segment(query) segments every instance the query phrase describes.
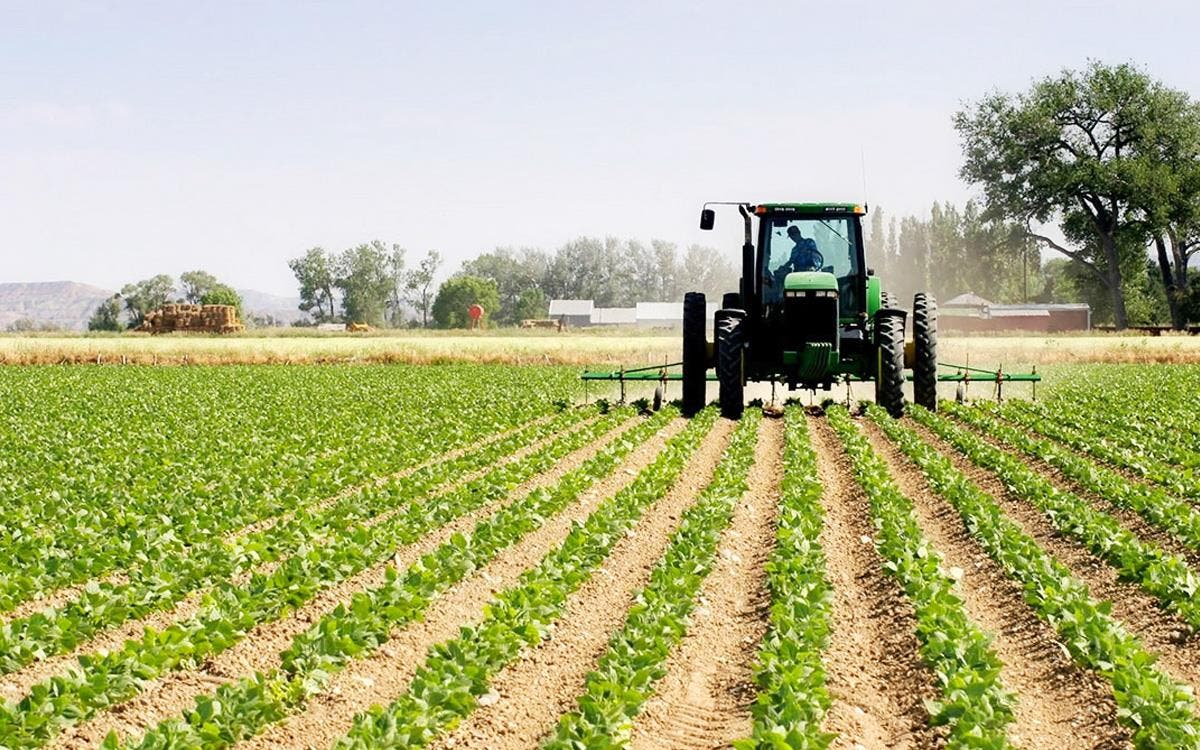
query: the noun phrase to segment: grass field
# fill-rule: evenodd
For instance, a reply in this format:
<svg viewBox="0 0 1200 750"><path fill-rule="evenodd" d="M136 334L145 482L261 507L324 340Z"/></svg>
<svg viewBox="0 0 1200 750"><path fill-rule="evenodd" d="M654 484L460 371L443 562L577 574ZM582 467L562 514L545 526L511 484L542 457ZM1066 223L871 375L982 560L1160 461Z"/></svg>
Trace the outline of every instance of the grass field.
<svg viewBox="0 0 1200 750"><path fill-rule="evenodd" d="M218 336L128 334L100 336L23 335L0 336L0 364L113 363L170 364L196 364L331 363L350 362L419 364L452 362L632 366L679 360L680 335L669 331L622 331L607 329L548 334L535 331L440 332L301 335L291 330L268 335ZM1147 363L1200 363L1200 336L1147 337L1108 334L1084 336L944 337L940 345L943 361L989 367L1001 366L1019 368L1047 364L1108 362Z"/></svg>
<svg viewBox="0 0 1200 750"><path fill-rule="evenodd" d="M1200 431L1193 418L1200 366L1060 365L1039 402L952 404L895 421L879 410L789 406L781 419L750 411L739 423L719 419L712 408L686 420L671 406L653 415L579 405L575 368L486 365L267 367L0 367L0 493L6 501L0 536L0 748L282 748L671 748L1198 747L1200 726L1193 694L1200 685L1200 471Z"/></svg>

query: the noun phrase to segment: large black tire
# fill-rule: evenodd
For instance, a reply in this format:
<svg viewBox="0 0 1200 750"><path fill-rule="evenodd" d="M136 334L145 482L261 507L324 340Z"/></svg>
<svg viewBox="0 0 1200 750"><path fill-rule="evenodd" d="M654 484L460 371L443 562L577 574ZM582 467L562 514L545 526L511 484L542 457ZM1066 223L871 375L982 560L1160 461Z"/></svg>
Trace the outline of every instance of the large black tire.
<svg viewBox="0 0 1200 750"><path fill-rule="evenodd" d="M719 385L719 402L722 416L729 419L738 420L744 414L744 360L743 356L744 334L742 326L745 314L739 310L721 310L716 315L717 370Z"/></svg>
<svg viewBox="0 0 1200 750"><path fill-rule="evenodd" d="M877 316L876 321L876 335L878 343L878 362L876 376L875 401L881 406L894 418L903 417L905 405L903 391L904 377L904 316Z"/></svg>
<svg viewBox="0 0 1200 750"><path fill-rule="evenodd" d="M704 293L690 292L685 294L683 305L682 389L682 411L685 416L692 416L704 408L706 399L707 373L706 299Z"/></svg>
<svg viewBox="0 0 1200 750"><path fill-rule="evenodd" d="M914 402L928 410L936 410L938 398L937 383L937 304L933 296L925 293L918 293L914 296L913 309L914 356L913 368Z"/></svg>

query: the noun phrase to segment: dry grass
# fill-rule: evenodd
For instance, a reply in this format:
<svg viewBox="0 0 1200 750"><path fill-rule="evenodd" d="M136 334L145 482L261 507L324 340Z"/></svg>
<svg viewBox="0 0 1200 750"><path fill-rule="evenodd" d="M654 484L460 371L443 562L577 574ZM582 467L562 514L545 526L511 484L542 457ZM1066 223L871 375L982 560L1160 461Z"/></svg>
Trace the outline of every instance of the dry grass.
<svg viewBox="0 0 1200 750"><path fill-rule="evenodd" d="M292 331L267 335L205 336L175 334L155 337L133 334L99 336L19 335L0 337L0 364L120 363L151 364L409 363L419 364L467 361L498 364L621 365L635 366L679 359L679 334L659 331L576 331L561 333L507 330L478 332L384 332L352 335L331 333L302 335ZM940 354L942 361L1016 370L1042 365L1109 362L1120 363L1200 363L1200 337L1177 336L1147 337L1110 335L1038 337L943 337Z"/></svg>

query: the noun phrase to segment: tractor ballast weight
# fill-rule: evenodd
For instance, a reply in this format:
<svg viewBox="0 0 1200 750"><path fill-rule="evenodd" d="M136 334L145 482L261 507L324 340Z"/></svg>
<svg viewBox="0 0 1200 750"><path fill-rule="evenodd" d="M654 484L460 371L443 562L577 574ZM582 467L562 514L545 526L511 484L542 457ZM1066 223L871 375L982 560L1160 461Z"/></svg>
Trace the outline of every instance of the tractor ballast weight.
<svg viewBox="0 0 1200 750"><path fill-rule="evenodd" d="M708 342L704 295L695 292L685 295L683 317L683 409L691 415L704 406L708 369L716 368L722 414L740 417L746 381L781 381L791 389L829 389L839 380L874 380L876 400L896 417L903 413L905 369L912 369L916 402L937 408L936 305L931 295L922 292L913 299L914 340L906 345L904 334L908 312L885 302L881 281L866 264L860 221L866 209L856 204L735 204L745 224L739 292L725 294L713 321L713 342ZM707 203L701 213L701 229L713 228L716 212Z"/></svg>

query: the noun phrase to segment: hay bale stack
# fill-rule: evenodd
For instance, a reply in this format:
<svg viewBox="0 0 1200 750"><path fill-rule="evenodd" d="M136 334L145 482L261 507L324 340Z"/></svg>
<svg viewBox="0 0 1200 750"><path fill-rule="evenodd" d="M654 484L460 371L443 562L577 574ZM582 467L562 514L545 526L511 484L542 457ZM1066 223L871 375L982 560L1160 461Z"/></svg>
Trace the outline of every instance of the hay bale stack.
<svg viewBox="0 0 1200 750"><path fill-rule="evenodd" d="M169 303L147 314L144 321L138 330L158 334L178 331L200 333L234 333L244 330L244 325L238 320L236 307L229 305L205 305L178 303Z"/></svg>

